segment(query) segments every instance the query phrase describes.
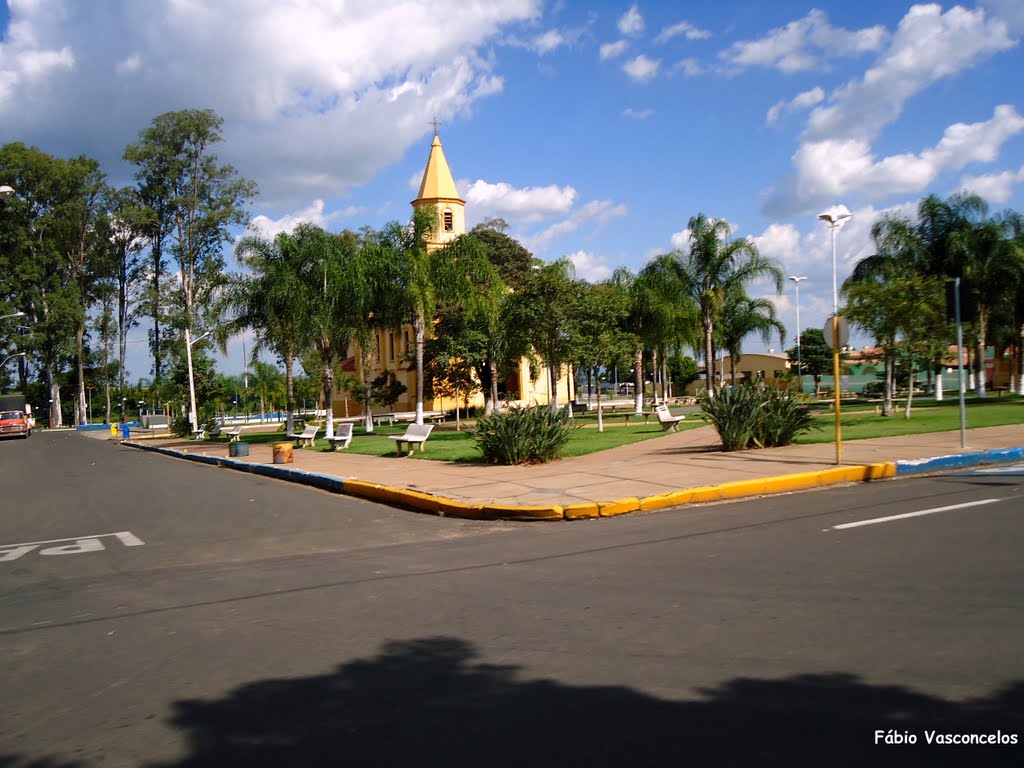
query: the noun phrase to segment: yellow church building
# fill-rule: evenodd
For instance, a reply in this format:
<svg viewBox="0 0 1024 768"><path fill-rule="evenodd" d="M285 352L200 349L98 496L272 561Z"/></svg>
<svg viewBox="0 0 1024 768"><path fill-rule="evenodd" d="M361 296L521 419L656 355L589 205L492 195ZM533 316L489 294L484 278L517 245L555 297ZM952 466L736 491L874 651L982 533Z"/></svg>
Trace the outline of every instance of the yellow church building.
<svg viewBox="0 0 1024 768"><path fill-rule="evenodd" d="M465 201L459 197L439 136L435 132L417 196L411 203L414 210L427 209L434 215L439 231L430 231L427 247L430 251L443 247L466 233L465 216ZM371 368L368 379L374 379L386 370L395 374L395 379L405 385L406 390L392 409L396 412L411 412L415 410L417 372L413 361L415 336L412 325L407 323L400 328L378 331L375 335L375 349L371 350ZM531 378L529 362L523 359L499 385L499 398L516 406L548 404L551 398L546 367L535 370L536 379ZM344 379L339 376L332 407L334 419L362 414L362 407L339 383ZM566 368L558 383L558 402L563 405L575 398L575 388L570 369ZM362 380L363 375L358 348L351 348L349 357L340 364L344 374ZM455 399L436 396L432 399L425 395L423 411L455 411ZM483 392L477 391L469 399L469 405L479 408L484 405Z"/></svg>

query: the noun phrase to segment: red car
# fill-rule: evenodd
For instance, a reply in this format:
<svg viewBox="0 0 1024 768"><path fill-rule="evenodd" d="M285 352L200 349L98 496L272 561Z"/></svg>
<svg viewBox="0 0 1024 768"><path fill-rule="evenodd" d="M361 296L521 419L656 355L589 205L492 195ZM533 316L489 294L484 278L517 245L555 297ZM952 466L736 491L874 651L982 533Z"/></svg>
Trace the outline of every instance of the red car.
<svg viewBox="0 0 1024 768"><path fill-rule="evenodd" d="M27 438L31 433L31 426L25 413L21 411L13 410L0 411L0 437L15 436L23 438Z"/></svg>

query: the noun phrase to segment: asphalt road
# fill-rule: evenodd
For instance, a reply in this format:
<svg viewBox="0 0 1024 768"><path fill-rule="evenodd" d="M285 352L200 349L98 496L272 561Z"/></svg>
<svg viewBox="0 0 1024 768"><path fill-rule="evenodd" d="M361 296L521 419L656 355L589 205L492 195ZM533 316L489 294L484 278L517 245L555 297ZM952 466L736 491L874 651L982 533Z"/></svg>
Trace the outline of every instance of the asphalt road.
<svg viewBox="0 0 1024 768"><path fill-rule="evenodd" d="M171 459L67 433L38 433L27 441L0 441L0 648L4 661L0 710L0 766L587 765L1020 765L1024 755L1024 564L1024 467L877 483L571 524L483 523L428 517L254 476ZM927 744L931 733L1015 739L1017 746ZM937 509L941 511L850 527L841 526ZM893 734L916 744L884 744Z"/></svg>

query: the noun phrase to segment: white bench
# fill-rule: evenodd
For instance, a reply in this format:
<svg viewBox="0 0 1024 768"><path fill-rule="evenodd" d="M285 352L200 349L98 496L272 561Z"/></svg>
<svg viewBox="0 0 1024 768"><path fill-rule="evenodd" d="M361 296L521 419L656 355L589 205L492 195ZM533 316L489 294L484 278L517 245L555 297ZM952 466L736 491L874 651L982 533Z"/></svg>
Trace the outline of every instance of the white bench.
<svg viewBox="0 0 1024 768"><path fill-rule="evenodd" d="M353 423L343 423L337 425L334 436L327 436L326 439L330 444L334 451L342 450L348 447L351 442L353 434Z"/></svg>
<svg viewBox="0 0 1024 768"><path fill-rule="evenodd" d="M229 442L237 442L240 438L243 429L242 425L238 425L228 429L221 429L218 434L221 436L229 436Z"/></svg>
<svg viewBox="0 0 1024 768"><path fill-rule="evenodd" d="M316 425L307 425L304 429L302 433L290 433L286 436L291 439L295 440L297 446L303 447L307 446L312 447L314 443L317 434L320 428Z"/></svg>
<svg viewBox="0 0 1024 768"><path fill-rule="evenodd" d="M399 436L389 436L389 439L396 440L396 448L399 455L401 455L403 450L403 445L408 445L408 455L412 455L414 445L418 445L420 452L424 451L424 445L433 428L433 425L424 425L410 424L403 435Z"/></svg>
<svg viewBox="0 0 1024 768"><path fill-rule="evenodd" d="M675 416L672 415L667 405L660 405L655 408L655 412L658 418L660 424L664 430L673 432L677 431L677 424L685 419L685 415Z"/></svg>

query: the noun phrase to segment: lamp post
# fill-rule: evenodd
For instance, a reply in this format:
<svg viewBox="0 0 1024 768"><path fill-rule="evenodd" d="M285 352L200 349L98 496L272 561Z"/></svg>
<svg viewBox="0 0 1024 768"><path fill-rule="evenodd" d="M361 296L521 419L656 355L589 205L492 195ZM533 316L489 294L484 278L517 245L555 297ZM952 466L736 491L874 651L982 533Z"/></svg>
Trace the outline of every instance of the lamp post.
<svg viewBox="0 0 1024 768"><path fill-rule="evenodd" d="M789 276L789 280L795 284L796 292L796 344L798 360L797 371L800 392L803 393L802 374L800 327L800 310L799 287L800 282L809 279L805 276Z"/></svg>
<svg viewBox="0 0 1024 768"><path fill-rule="evenodd" d="M0 320L9 319L7 318L24 317L26 312L20 311L14 313L2 316L0 316Z"/></svg>
<svg viewBox="0 0 1024 768"><path fill-rule="evenodd" d="M840 379L839 356L839 324L838 301L836 255L836 230L840 223L852 215L843 207L841 211L825 212L819 214L818 218L828 223L831 237L833 297L832 333L833 361L833 376L835 427L836 465L841 464L842 456L840 412Z"/></svg>
<svg viewBox="0 0 1024 768"><path fill-rule="evenodd" d="M190 329L186 327L185 332L185 337L187 352L187 361L190 396L190 420L192 431L197 433L198 429L198 420L196 406L192 350L192 346L210 335L209 331L192 340Z"/></svg>
<svg viewBox="0 0 1024 768"><path fill-rule="evenodd" d="M91 395L92 391L95 387L91 385L87 385L86 387L88 395L88 401L87 420L91 425Z"/></svg>
<svg viewBox="0 0 1024 768"><path fill-rule="evenodd" d="M26 352L20 352L7 356L3 361L3 363L0 363L0 368L2 368L11 360L18 357L24 357L26 354Z"/></svg>

